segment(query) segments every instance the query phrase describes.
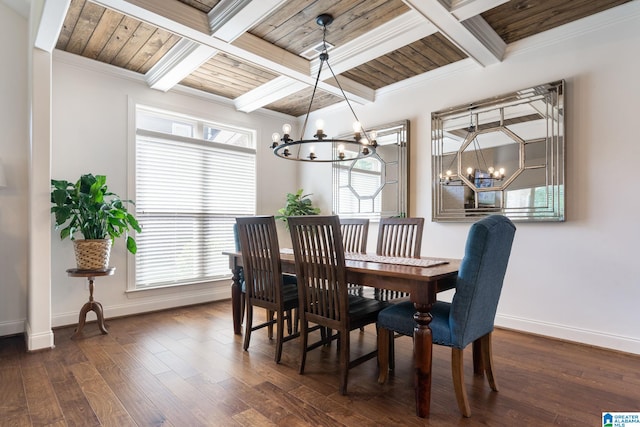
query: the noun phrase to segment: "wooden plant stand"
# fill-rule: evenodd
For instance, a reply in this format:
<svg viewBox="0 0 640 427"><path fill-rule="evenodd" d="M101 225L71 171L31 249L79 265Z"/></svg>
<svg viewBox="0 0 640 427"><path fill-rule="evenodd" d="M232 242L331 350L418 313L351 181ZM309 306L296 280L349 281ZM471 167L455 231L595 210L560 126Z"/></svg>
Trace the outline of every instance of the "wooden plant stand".
<svg viewBox="0 0 640 427"><path fill-rule="evenodd" d="M78 325L74 333L71 337L73 339L80 336L85 325L86 320L86 316L89 311L94 311L97 317L97 323L102 334L109 334L104 322L103 306L93 298L94 284L95 277L114 275L115 267L110 267L106 269L94 270L85 270L76 268L72 268L65 270L70 277L80 277L87 278L89 283L89 289L90 293L88 302L84 304L80 311Z"/></svg>

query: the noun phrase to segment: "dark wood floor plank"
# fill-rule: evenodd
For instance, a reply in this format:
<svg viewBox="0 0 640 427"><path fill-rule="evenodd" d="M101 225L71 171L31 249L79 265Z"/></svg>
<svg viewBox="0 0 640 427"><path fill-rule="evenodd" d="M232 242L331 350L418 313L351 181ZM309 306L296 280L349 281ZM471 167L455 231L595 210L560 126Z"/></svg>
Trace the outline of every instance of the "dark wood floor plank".
<svg viewBox="0 0 640 427"><path fill-rule="evenodd" d="M157 375L160 381L178 400L194 414L198 414L201 419L209 423L213 423L214 419L216 425L225 426L234 426L238 424L225 413L223 409L219 408L217 402L217 396L210 396L203 393L197 388L193 386L176 373L172 371Z"/></svg>
<svg viewBox="0 0 640 427"><path fill-rule="evenodd" d="M199 413L192 412L190 408L179 399L154 375L145 370L137 370L128 373L128 379L139 387L147 398L161 408L166 416L168 421L177 426L193 426L195 427L208 425L208 421Z"/></svg>
<svg viewBox="0 0 640 427"><path fill-rule="evenodd" d="M275 399L258 391L255 386L250 386L234 378L230 378L220 384L228 394L250 406L266 417L272 422L277 423L284 418L293 414L285 408Z"/></svg>
<svg viewBox="0 0 640 427"><path fill-rule="evenodd" d="M18 363L7 363L8 366L0 365L0 425L3 419L14 419L18 420L25 416L29 416L29 412L25 394L22 374ZM18 356L12 356L17 358Z"/></svg>
<svg viewBox="0 0 640 427"><path fill-rule="evenodd" d="M431 413L427 420L415 417L411 338L395 339L396 368L385 385L377 384L377 367L374 359L349 371L348 396L338 393L338 357L336 344L316 349L308 354L305 375L297 374L300 357L299 340L284 343L282 363L273 362L275 343L261 330L253 334L248 352L242 349L242 336L233 335L229 300L213 303L118 319L108 319L110 333L104 336L90 323L84 338L70 340L74 328L55 329L56 348L32 353L25 352L23 337L0 337L0 426L79 426L126 425L201 426L296 426L315 425L350 426L450 426L573 426L600 425L602 411L636 411L640 400L640 356L500 329L494 331L493 350L496 376L500 392L491 391L485 378L473 376L470 349L464 351L465 384L472 412L471 419L461 417L457 407L451 375L451 349L434 345L433 356ZM354 331L350 337L353 356L375 347L375 327L371 325L362 333Z"/></svg>
<svg viewBox="0 0 640 427"><path fill-rule="evenodd" d="M118 398L128 413L138 425L147 426L165 426L174 425L168 419L161 407L153 403L145 394L142 389L134 383L129 381L128 373L121 370L119 366L112 366L100 371L100 374L113 392Z"/></svg>
<svg viewBox="0 0 640 427"><path fill-rule="evenodd" d="M58 366L58 368L52 368L53 364L47 364L47 371L50 377L52 372L61 371L65 372L65 378L56 374L56 381L51 382L55 391L58 403L64 415L65 421L68 427L96 427L101 425L98 419L85 395L73 374L59 363L54 364Z"/></svg>
<svg viewBox="0 0 640 427"><path fill-rule="evenodd" d="M89 362L74 365L70 368L73 374L77 379L93 410L100 421L101 425L118 426L122 427L127 426L136 426L135 422L128 413L120 401L110 388L96 367Z"/></svg>
<svg viewBox="0 0 640 427"><path fill-rule="evenodd" d="M32 422L35 425L44 425L53 424L64 420L63 413L56 399L56 394L44 366L40 364L36 366L26 367L22 369L22 374L24 381L25 394Z"/></svg>

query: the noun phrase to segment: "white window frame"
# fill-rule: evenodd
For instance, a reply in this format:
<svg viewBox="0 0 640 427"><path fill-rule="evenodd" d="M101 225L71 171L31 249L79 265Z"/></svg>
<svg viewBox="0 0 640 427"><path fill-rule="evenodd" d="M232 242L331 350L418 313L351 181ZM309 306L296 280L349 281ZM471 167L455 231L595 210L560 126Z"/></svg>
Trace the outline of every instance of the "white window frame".
<svg viewBox="0 0 640 427"><path fill-rule="evenodd" d="M171 140L178 144L209 149L223 149L231 154L244 155L248 154L253 155L253 179L248 185L252 186L253 199L250 203L251 208L247 207L246 198L242 212L218 212L218 216L214 213L210 212L206 214L223 221L229 220L229 228L224 230L224 242L219 242L223 246L220 251L220 260L216 261L215 271L220 271L213 276L191 280L171 280L149 286L138 286L136 267L141 252L140 239L144 237L144 215L137 215L143 227L142 235L137 237L139 248L137 256L130 255L128 262L129 268L127 291L139 291L153 289L162 289L195 284L205 284L221 280L227 280L231 277L226 256L222 255L222 251L233 251L235 247L231 226L236 216L241 215L255 215L257 195L257 181L256 170L257 154L256 147L257 133L255 129L250 129L230 124L225 124L163 109L151 107L146 104L135 103L130 99L130 140L129 149L130 193L133 199L137 201L137 167L138 163L137 154L139 137L149 140L158 139ZM143 129L138 129L137 114L139 110L184 122L190 122L194 124L194 138ZM203 131L206 126L213 127L245 135L247 143L243 146L225 144L204 140ZM224 261L225 268L219 268Z"/></svg>

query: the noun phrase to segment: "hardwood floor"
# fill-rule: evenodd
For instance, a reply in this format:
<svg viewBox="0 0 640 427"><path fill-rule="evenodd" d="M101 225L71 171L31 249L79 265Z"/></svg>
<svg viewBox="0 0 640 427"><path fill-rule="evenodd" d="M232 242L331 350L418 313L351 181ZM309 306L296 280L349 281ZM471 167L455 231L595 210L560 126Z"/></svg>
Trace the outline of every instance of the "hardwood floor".
<svg viewBox="0 0 640 427"><path fill-rule="evenodd" d="M309 352L304 376L298 374L298 339L285 343L281 365L273 362L274 342L268 340L265 330L253 333L249 352L242 351L242 337L233 335L230 302L224 301L132 317L108 320L109 335L100 335L96 323L87 323L83 339L71 340L72 327L55 330L56 349L26 354L22 337L0 338L0 426L236 426L240 425L321 426L463 425L516 426L600 426L602 411L640 411L640 356L618 353L505 330L496 330L493 341L496 378L501 391L492 393L486 380L472 375L470 347L465 353L465 380L472 411L471 419L461 418L456 404L450 370L450 349L434 346L431 416L427 420L415 417L411 365L411 339L396 339L396 370L386 385L378 385L375 359L349 371L349 396L341 396L338 391L338 365L335 345ZM369 326L364 333L352 331L352 351L365 352L375 346L375 327Z"/></svg>

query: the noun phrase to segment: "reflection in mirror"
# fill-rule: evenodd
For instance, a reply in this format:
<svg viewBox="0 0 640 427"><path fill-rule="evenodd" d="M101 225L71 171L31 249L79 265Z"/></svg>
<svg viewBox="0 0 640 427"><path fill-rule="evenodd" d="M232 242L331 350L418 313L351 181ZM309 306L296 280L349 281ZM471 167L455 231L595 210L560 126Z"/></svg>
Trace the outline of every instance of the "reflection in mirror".
<svg viewBox="0 0 640 427"><path fill-rule="evenodd" d="M433 221L475 221L480 217L500 212L514 220L527 221L564 221L564 168L565 160L564 139L564 81L558 81L518 91L498 97L432 113Z"/></svg>
<svg viewBox="0 0 640 427"><path fill-rule="evenodd" d="M409 121L405 120L367 129L376 132L377 145L376 153L368 158L351 161L337 162L333 163L333 210L335 214L345 218L353 217L366 218L374 220L383 217L406 216L408 206L407 197L407 158L409 127Z"/></svg>

